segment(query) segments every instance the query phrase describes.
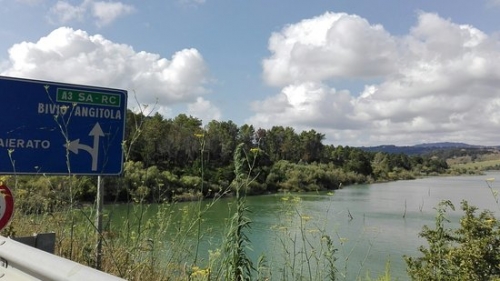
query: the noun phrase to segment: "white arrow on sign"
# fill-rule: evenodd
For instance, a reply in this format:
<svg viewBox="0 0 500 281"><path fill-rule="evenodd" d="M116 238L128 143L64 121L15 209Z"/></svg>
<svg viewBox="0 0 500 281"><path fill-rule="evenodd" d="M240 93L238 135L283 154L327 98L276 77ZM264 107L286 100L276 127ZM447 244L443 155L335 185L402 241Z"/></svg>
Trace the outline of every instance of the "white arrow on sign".
<svg viewBox="0 0 500 281"><path fill-rule="evenodd" d="M91 131L90 131L89 135L94 137L93 147L84 144L80 144L80 139L74 140L63 146L66 148L76 154L78 154L79 149L89 152L92 158L92 171L96 171L97 169L98 158L99 148L99 138L105 135L101 127L98 122L97 122Z"/></svg>

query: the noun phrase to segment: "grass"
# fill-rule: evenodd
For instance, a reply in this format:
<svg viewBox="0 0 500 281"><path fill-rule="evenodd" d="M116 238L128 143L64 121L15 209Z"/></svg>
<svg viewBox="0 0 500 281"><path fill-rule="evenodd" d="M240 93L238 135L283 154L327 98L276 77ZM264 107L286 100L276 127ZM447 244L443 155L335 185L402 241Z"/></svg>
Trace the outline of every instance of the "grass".
<svg viewBox="0 0 500 281"><path fill-rule="evenodd" d="M447 162L450 167L455 169L478 170L485 170L494 168L499 169L500 167L500 154L496 153L488 154L478 156L474 161L470 156L457 157L452 159L448 159Z"/></svg>
<svg viewBox="0 0 500 281"><path fill-rule="evenodd" d="M474 161L475 162L460 163L452 164L451 166L452 168L456 168L470 170L481 170L496 169L500 168L500 159L496 159L494 160Z"/></svg>

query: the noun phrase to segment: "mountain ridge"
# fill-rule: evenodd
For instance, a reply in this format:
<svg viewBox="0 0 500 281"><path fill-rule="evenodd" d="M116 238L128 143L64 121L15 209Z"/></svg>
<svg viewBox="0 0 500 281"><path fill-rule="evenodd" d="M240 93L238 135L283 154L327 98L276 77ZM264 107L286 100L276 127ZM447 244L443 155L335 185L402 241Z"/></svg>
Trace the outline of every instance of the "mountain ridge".
<svg viewBox="0 0 500 281"><path fill-rule="evenodd" d="M409 146L385 145L372 146L366 147L364 146L359 148L365 151L372 152L398 153L402 153L410 155L426 154L438 150L461 149L478 149L499 148L500 146L493 146L473 145L465 143L459 142L437 142L433 143L425 143L417 144Z"/></svg>

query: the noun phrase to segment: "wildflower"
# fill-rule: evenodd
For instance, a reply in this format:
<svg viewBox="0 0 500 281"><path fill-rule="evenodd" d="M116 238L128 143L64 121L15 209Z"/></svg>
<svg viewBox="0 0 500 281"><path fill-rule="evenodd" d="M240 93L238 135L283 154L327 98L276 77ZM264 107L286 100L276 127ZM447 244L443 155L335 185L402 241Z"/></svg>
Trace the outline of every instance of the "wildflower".
<svg viewBox="0 0 500 281"><path fill-rule="evenodd" d="M301 219L305 221L309 221L311 218L311 216L303 215L302 214Z"/></svg>
<svg viewBox="0 0 500 281"><path fill-rule="evenodd" d="M221 255L221 251L220 249L216 249L215 251L210 250L208 251L209 253L209 258L210 260L214 260L218 259Z"/></svg>
<svg viewBox="0 0 500 281"><path fill-rule="evenodd" d="M195 278L195 280L205 280L204 276L205 277L209 276L210 269L209 271L208 267L207 269L202 269L197 266L193 266L192 271L193 271L190 275L191 278Z"/></svg>

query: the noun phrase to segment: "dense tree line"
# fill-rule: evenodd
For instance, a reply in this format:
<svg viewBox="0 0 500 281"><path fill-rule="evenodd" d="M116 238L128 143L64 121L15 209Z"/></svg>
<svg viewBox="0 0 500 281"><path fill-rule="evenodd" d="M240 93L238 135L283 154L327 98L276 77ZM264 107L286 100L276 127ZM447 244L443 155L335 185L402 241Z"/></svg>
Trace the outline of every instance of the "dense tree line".
<svg viewBox="0 0 500 281"><path fill-rule="evenodd" d="M274 126L269 129L256 128L246 124L239 126L231 121L211 121L204 126L200 119L182 114L169 120L158 114L147 116L128 111L126 121L124 169L122 177L106 177L106 200L124 202L132 201L161 202L173 200L189 200L232 193L234 177L233 155L237 146L243 143L243 150L247 159L246 174L251 181L245 191L249 194L259 194L283 191L307 191L332 190L350 184L414 178L423 174L436 174L445 172L448 167L445 160L437 157L411 156L402 153L396 154L368 152L356 147L327 145L323 143L325 135L314 130L297 132L291 127ZM79 201L91 201L95 195L96 179L81 176L82 181L75 181L70 198L50 199L71 182L63 178L54 178L46 180L25 176L17 178L21 196L33 198L34 187L43 192L39 197L44 199L35 204L41 210L56 207L72 200Z"/></svg>
<svg viewBox="0 0 500 281"><path fill-rule="evenodd" d="M422 174L443 173L448 167L445 160L437 157L411 156L404 154L395 154L367 152L357 147L327 145L323 143L325 135L314 130L296 132L292 127L274 126L269 129L256 128L247 124L240 126L231 121L211 121L204 126L200 119L183 114L171 119L167 119L160 115L146 116L129 111L127 116L126 139L125 145L127 153L123 178L109 184L115 187L107 199L116 198L121 201L132 197L138 200L145 199L149 201L180 200L211 196L218 194L231 192L231 184L234 179L233 152L242 143L248 159L247 173L252 180L246 192L253 194L282 191L303 191L330 190L348 184L413 178Z"/></svg>

